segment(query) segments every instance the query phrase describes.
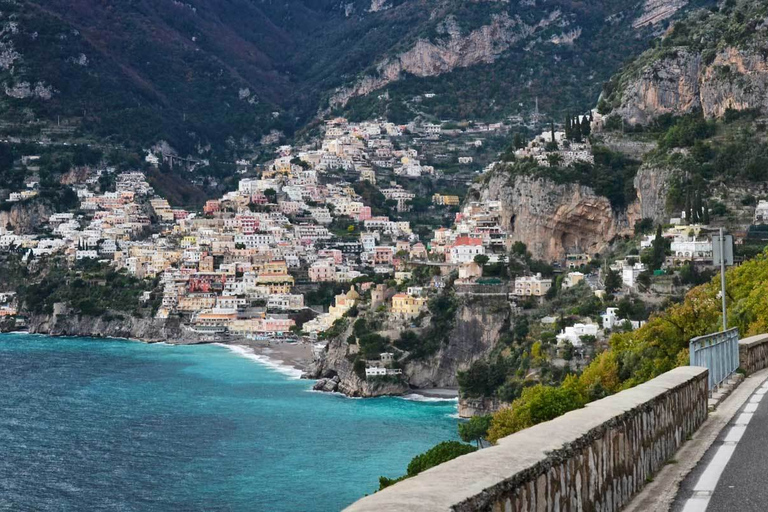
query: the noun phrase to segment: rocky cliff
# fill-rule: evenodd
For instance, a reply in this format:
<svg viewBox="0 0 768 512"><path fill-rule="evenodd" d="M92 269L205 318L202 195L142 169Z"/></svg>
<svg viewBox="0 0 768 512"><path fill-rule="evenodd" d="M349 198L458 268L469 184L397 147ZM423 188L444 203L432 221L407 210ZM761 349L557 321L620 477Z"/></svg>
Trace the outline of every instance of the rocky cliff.
<svg viewBox="0 0 768 512"><path fill-rule="evenodd" d="M755 109L768 113L768 62L764 47L768 41L768 26L764 4L756 2L741 2L738 7L724 8L716 12L705 11L696 13L668 36L661 47L650 50L612 79L604 97L606 104L613 108L612 112L631 124L645 124L661 114L683 114L700 109L706 117L722 117L728 109L738 110Z"/></svg>
<svg viewBox="0 0 768 512"><path fill-rule="evenodd" d="M502 208L502 226L509 234L512 242L519 241L524 242L534 257L548 261L562 260L567 253L581 252L591 254L602 252L616 236L633 235L634 223L643 218L650 218L657 222L664 221L667 213L665 207L669 179L675 170L651 165L642 165L633 182L637 198L625 209L614 208L608 199L595 193L590 187L571 183L560 184L546 178L521 175L511 177L503 171L493 171L486 182L477 190L480 201L500 201Z"/></svg>
<svg viewBox="0 0 768 512"><path fill-rule="evenodd" d="M42 224L47 222L50 215L54 213L54 209L50 205L45 202L34 199L13 204L10 209L0 211L0 227L6 228L10 227L16 234L27 234L31 233Z"/></svg>
<svg viewBox="0 0 768 512"><path fill-rule="evenodd" d="M81 316L72 313L62 306L57 305L53 314L31 315L27 323L29 332L57 336L78 336L128 338L149 342L163 342L184 344L189 343L198 343L202 341L196 334L183 327L178 319L156 319L138 318L128 315L118 315L98 317Z"/></svg>
<svg viewBox="0 0 768 512"><path fill-rule="evenodd" d="M419 360L405 360L402 379L391 377L362 379L354 372L351 360L356 348L349 345L346 341L351 329L330 341L307 373L309 378L328 379L319 381L316 390L337 391L347 395L364 397L405 394L411 388L450 388L458 386L457 372L468 368L472 362L488 355L497 343L502 329L506 327L510 316L510 307L505 297L478 297L464 296L456 313L452 328L447 332L439 350L430 356Z"/></svg>
<svg viewBox="0 0 768 512"><path fill-rule="evenodd" d="M452 16L447 17L438 27L438 33L446 37L435 42L425 39L420 39L408 50L392 58L385 59L376 64L376 73L364 76L351 86L339 89L330 100L331 106L345 105L352 97L365 95L400 79L406 74L422 77L437 76L455 69L482 63L491 63L513 43L532 34L537 28L544 27L559 17L559 11L555 11L552 15L540 22L540 27L527 25L518 18L512 18L505 13L494 17L491 22L465 35L461 34L456 19Z"/></svg>

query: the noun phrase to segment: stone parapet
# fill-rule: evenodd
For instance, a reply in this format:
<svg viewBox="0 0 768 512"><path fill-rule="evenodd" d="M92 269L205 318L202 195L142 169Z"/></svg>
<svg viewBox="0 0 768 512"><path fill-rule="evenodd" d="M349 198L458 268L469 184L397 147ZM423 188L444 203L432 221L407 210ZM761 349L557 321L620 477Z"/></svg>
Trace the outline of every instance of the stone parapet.
<svg viewBox="0 0 768 512"><path fill-rule="evenodd" d="M673 455L681 445L707 418L707 369L699 367L679 367L637 387L591 403L583 408L501 439L496 446L457 458L356 502L346 510L353 512L380 512L409 510L430 511L510 511L597 510L609 512L619 510Z"/></svg>
<svg viewBox="0 0 768 512"><path fill-rule="evenodd" d="M739 362L740 366L748 375L765 368L768 367L768 334L761 334L739 340Z"/></svg>

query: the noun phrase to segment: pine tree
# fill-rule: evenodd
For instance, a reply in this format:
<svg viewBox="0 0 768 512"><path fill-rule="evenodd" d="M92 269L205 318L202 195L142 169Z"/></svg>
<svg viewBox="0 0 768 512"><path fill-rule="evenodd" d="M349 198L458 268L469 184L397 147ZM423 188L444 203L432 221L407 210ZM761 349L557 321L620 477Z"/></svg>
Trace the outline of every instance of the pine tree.
<svg viewBox="0 0 768 512"><path fill-rule="evenodd" d="M591 133L591 127L590 122L587 117L588 116L584 116L582 119L581 126L581 131L584 137L589 137Z"/></svg>
<svg viewBox="0 0 768 512"><path fill-rule="evenodd" d="M555 137L555 132L554 123L552 120L550 125L551 133L551 141L554 146L556 144Z"/></svg>
<svg viewBox="0 0 768 512"><path fill-rule="evenodd" d="M687 192L686 194L684 210L686 223L691 224L692 222L692 212L691 203L690 192Z"/></svg>
<svg viewBox="0 0 768 512"><path fill-rule="evenodd" d="M666 243L662 235L662 231L661 224L657 226L656 236L652 243L652 253L650 262L651 270L656 270L661 268L665 260L666 254Z"/></svg>
<svg viewBox="0 0 768 512"><path fill-rule="evenodd" d="M703 211L702 215L704 225L709 225L710 221L710 216L708 204L707 202L704 202L703 207Z"/></svg>
<svg viewBox="0 0 768 512"><path fill-rule="evenodd" d="M565 137L567 140L571 140L572 136L571 123L570 113L566 115L565 124Z"/></svg>
<svg viewBox="0 0 768 512"><path fill-rule="evenodd" d="M574 139L577 143L582 141L582 136L579 122L578 121L578 117L575 117L574 120L573 125Z"/></svg>
<svg viewBox="0 0 768 512"><path fill-rule="evenodd" d="M701 196L700 192L697 192L694 197L693 208L693 215L694 223L698 224L701 220L702 205Z"/></svg>

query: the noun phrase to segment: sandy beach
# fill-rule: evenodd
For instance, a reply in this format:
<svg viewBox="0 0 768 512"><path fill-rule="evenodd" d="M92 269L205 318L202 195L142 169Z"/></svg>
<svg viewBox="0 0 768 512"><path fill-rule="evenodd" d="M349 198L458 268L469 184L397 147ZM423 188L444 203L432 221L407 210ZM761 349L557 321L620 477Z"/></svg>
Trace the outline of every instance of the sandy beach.
<svg viewBox="0 0 768 512"><path fill-rule="evenodd" d="M279 340L261 340L239 339L221 344L235 346L246 347L258 355L268 358L272 363L293 368L305 372L313 360L312 349L311 343L297 342L291 342Z"/></svg>

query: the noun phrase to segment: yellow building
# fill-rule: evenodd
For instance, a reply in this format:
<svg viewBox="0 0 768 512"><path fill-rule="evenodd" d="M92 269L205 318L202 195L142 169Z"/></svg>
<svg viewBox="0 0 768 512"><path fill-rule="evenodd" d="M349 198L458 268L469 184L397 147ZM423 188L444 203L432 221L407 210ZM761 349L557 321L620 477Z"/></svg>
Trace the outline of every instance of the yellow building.
<svg viewBox="0 0 768 512"><path fill-rule="evenodd" d="M432 198L432 202L437 205L452 206L456 206L460 205L460 200L459 196L454 195L450 195L434 194Z"/></svg>
<svg viewBox="0 0 768 512"><path fill-rule="evenodd" d="M392 314L400 318L414 318L420 314L428 299L421 297L414 297L401 292L392 297L392 303L391 310Z"/></svg>
<svg viewBox="0 0 768 512"><path fill-rule="evenodd" d="M211 294L212 295L193 295L180 297L178 303L178 310L188 312L198 311L206 309L211 309L215 307L216 303L216 296Z"/></svg>

